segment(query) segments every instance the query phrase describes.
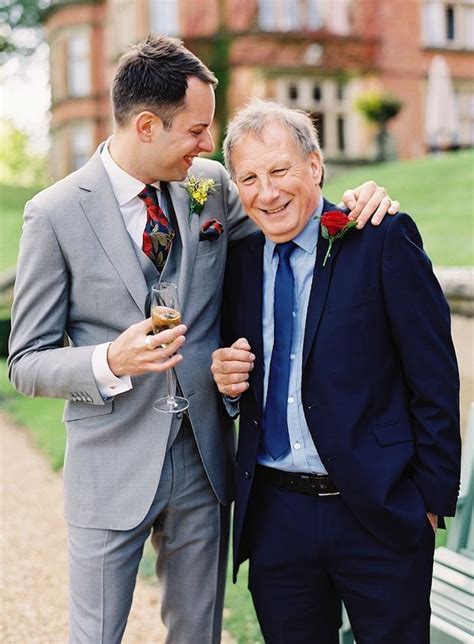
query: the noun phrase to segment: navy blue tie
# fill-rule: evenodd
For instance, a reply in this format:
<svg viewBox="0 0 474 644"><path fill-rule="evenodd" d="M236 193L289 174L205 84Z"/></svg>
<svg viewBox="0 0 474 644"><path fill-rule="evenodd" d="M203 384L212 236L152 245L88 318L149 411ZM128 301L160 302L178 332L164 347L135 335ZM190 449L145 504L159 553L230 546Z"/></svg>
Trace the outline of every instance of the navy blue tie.
<svg viewBox="0 0 474 644"><path fill-rule="evenodd" d="M294 278L290 263L290 255L296 247L293 241L275 245L279 256L279 262L275 280L274 299L274 343L272 353L265 412L264 448L274 460L285 454L290 448L287 418L287 406L291 348L293 324L293 302Z"/></svg>

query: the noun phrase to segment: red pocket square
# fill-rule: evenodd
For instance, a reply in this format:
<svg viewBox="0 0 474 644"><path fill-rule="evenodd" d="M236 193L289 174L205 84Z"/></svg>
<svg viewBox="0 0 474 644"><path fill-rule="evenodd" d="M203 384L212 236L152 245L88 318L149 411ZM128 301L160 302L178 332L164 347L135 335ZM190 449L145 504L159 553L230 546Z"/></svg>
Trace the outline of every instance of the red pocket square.
<svg viewBox="0 0 474 644"><path fill-rule="evenodd" d="M217 240L224 230L222 225L217 219L213 219L205 222L202 226L200 232L199 241L207 240L212 241Z"/></svg>

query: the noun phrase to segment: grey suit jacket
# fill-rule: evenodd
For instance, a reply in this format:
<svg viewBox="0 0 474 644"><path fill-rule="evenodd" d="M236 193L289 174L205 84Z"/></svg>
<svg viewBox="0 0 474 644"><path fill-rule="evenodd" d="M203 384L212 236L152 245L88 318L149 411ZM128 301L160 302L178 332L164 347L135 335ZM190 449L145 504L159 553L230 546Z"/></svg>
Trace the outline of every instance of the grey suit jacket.
<svg viewBox="0 0 474 644"><path fill-rule="evenodd" d="M104 402L97 388L91 366L92 353L96 344L114 340L125 328L144 319L146 298L150 282L159 280L157 271L129 236L98 151L86 166L35 196L25 207L24 226L18 262L10 341L9 371L13 385L25 395L66 398L64 418L68 435L64 474L66 519L77 526L125 530L135 526L145 517L157 489L174 415L159 414L152 409L153 400L165 393L166 374L149 374L132 378L133 389ZM183 317L188 329L182 362L176 369L180 388L190 402L189 414L204 466L217 498L226 505L233 496L234 436L210 372L211 352L219 346L219 310L228 242L245 236L254 229L241 210L237 194L221 164L197 158L190 172L216 179L216 192L210 195L202 213L189 219L188 196L181 183L168 184L179 232L162 277L177 282ZM201 223L214 217L222 223L225 231L216 241L198 241ZM69 337L69 346L64 346L64 333Z"/></svg>

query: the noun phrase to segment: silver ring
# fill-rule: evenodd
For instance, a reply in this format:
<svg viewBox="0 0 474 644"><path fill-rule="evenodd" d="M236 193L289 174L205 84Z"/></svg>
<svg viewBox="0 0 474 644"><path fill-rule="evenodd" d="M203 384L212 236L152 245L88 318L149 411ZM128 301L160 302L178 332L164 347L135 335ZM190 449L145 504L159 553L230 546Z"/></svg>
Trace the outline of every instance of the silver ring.
<svg viewBox="0 0 474 644"><path fill-rule="evenodd" d="M154 348L151 341L151 336L147 335L145 338L145 344L146 348L150 350L154 350Z"/></svg>

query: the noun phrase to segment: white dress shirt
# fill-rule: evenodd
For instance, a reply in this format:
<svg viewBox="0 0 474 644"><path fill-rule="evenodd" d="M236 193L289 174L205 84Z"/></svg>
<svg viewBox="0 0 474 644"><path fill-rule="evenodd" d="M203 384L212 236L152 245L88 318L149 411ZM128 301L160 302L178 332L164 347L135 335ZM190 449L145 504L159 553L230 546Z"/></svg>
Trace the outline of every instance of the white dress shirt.
<svg viewBox="0 0 474 644"><path fill-rule="evenodd" d="M319 230L319 219L323 209L324 202L322 196L319 205L306 226L293 241L297 245L290 258L290 262L294 277L294 297L292 347L290 357L290 369L287 405L287 414L290 448L288 452L275 460L260 447L257 457L257 463L282 470L305 473L327 474L315 446L305 418L302 396L303 360L303 348L307 313L311 291L316 255ZM275 251L275 243L266 238L264 250L263 273L263 307L262 316L264 375L264 406L266 401L274 337L274 287L278 264L278 255Z"/></svg>
<svg viewBox="0 0 474 644"><path fill-rule="evenodd" d="M128 232L134 243L141 249L143 240L143 233L147 218L145 202L137 195L144 189L145 184L125 172L112 158L108 149L110 139L104 143L100 153L103 164L112 186L113 192L117 201ZM120 393L127 391L133 387L129 376L116 377L110 369L107 360L107 352L111 342L96 345L92 357L92 369L99 391L104 399L108 399ZM158 201L163 208L163 198L159 181L152 184L157 189Z"/></svg>

